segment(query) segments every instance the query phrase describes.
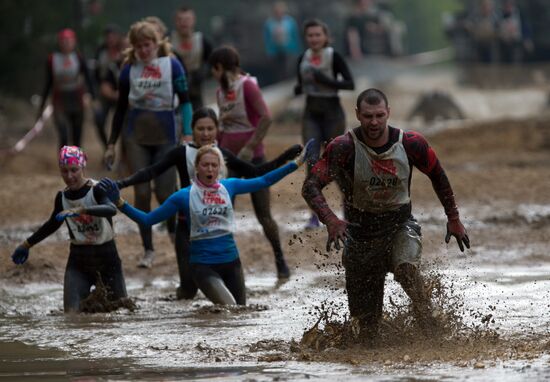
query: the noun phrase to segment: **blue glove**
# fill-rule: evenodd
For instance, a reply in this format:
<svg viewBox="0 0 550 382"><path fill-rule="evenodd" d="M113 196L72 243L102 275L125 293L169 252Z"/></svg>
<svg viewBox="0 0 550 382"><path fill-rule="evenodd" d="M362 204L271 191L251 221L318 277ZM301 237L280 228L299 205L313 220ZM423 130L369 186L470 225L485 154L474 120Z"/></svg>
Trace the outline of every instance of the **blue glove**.
<svg viewBox="0 0 550 382"><path fill-rule="evenodd" d="M19 265L24 263L27 261L29 254L29 249L24 247L20 245L15 250L12 255L12 260L14 263Z"/></svg>
<svg viewBox="0 0 550 382"><path fill-rule="evenodd" d="M120 193L119 188L116 182L109 178L102 178L99 183L98 186L113 203L115 203L119 200L120 196Z"/></svg>
<svg viewBox="0 0 550 382"><path fill-rule="evenodd" d="M69 210L64 210L56 215L55 219L59 222L61 222L65 220L66 218L78 216L81 214L72 209L67 209Z"/></svg>
<svg viewBox="0 0 550 382"><path fill-rule="evenodd" d="M295 159L296 165L300 166L307 161L308 162L317 160L314 158L315 152L313 148L315 141L316 140L312 138L307 142L299 156Z"/></svg>

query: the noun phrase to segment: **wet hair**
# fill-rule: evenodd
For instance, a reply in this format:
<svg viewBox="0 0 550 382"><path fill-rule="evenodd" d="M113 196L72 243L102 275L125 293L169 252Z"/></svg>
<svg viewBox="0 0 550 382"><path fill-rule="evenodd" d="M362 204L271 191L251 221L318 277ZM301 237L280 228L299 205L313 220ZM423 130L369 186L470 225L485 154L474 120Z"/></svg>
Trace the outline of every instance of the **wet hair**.
<svg viewBox="0 0 550 382"><path fill-rule="evenodd" d="M308 29L312 27L321 27L323 31L327 38L327 40L324 45L325 47L329 45L330 35L329 29L326 23L318 19L307 19L303 24L303 35L306 36L307 30Z"/></svg>
<svg viewBox="0 0 550 382"><path fill-rule="evenodd" d="M218 65L220 65L224 71L221 77L220 82L223 90L228 92L229 88L229 82L227 77L226 72L239 72L243 73L240 67L240 59L239 54L236 49L230 46L225 45L215 49L211 54L209 58L209 62L210 66L214 68Z"/></svg>
<svg viewBox="0 0 550 382"><path fill-rule="evenodd" d="M197 151L194 165L197 170L201 158L207 154L213 154L217 156L219 160L219 167L218 180L223 174L227 173L227 169L223 155L220 149L215 145L211 144L200 147Z"/></svg>
<svg viewBox="0 0 550 382"><path fill-rule="evenodd" d="M212 108L206 107L202 107L193 112L191 126L193 128L198 120L204 118L209 118L213 120L217 128L218 126L219 128L219 122L217 116L215 112Z"/></svg>
<svg viewBox="0 0 550 382"><path fill-rule="evenodd" d="M385 94L381 90L374 88L370 88L365 90L359 94L357 98L356 105L357 109L360 109L361 102L365 102L370 105L378 105L382 102L384 102L387 108L389 105L388 100Z"/></svg>
<svg viewBox="0 0 550 382"><path fill-rule="evenodd" d="M135 50L134 46L140 41L144 39L149 39L158 44L158 56L161 57L171 55L171 46L167 39L159 35L158 25L151 22L142 20L132 24L128 33L128 39L130 43L130 47L124 52L125 56L125 63L129 63L132 64L136 62Z"/></svg>

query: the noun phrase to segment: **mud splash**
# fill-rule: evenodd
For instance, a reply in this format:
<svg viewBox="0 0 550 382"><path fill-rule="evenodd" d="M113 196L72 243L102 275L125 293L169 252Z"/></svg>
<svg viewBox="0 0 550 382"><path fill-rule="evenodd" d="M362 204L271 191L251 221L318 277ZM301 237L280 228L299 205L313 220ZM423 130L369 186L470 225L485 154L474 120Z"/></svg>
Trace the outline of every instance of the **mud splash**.
<svg viewBox="0 0 550 382"><path fill-rule="evenodd" d="M80 302L80 311L83 313L109 313L123 308L133 312L138 308L134 301L130 298L125 298L113 299L112 293L104 284L99 274L98 273L96 287L90 294L90 295Z"/></svg>
<svg viewBox="0 0 550 382"><path fill-rule="evenodd" d="M290 349L294 354L295 359L304 361L341 362L355 365L376 362L391 366L422 362L447 362L460 367L482 368L493 365L498 361L517 359L534 359L547 352L550 342L544 336L536 335L520 336L504 338L499 334L493 313L497 308L491 304L484 310L464 309L463 298L454 286L453 281L433 270L426 278L426 290L433 304L433 329L428 333L414 320L409 304L399 304L390 299L390 306L387 306L377 335L374 339L358 325L357 321L339 313L341 308L326 300L315 308L317 319L313 326L304 332L300 342L290 342Z"/></svg>

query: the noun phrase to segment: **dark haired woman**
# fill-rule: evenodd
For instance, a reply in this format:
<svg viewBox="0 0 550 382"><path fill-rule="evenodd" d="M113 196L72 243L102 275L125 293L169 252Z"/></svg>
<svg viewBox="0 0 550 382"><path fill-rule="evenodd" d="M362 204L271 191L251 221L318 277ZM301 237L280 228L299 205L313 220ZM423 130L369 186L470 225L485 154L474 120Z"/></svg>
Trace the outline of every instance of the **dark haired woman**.
<svg viewBox="0 0 550 382"><path fill-rule="evenodd" d="M304 143L313 138L315 142L313 149L312 161L307 164L308 173L319 158L322 145L327 143L337 136L345 133L345 114L338 95L338 90L354 90L354 82L349 69L342 56L331 47L328 27L321 21L315 19L305 21L303 31L308 49L298 58L297 77L298 82L295 88L295 95L306 94L306 103L303 116L302 135ZM319 221L316 215L312 214L305 228L311 229L319 227Z"/></svg>
<svg viewBox="0 0 550 382"><path fill-rule="evenodd" d="M272 121L271 116L255 78L242 71L238 52L233 47L223 46L214 50L210 56L209 61L213 76L218 82L220 86L217 91L216 97L220 113L220 133L218 137L218 147L229 150L240 158L251 161L255 164L265 163L264 147L262 142ZM277 270L278 277L282 279L290 277L290 273L284 257L280 241L278 227L271 214L269 189L265 188L251 194L252 202L256 216L263 228L264 233L273 248Z"/></svg>

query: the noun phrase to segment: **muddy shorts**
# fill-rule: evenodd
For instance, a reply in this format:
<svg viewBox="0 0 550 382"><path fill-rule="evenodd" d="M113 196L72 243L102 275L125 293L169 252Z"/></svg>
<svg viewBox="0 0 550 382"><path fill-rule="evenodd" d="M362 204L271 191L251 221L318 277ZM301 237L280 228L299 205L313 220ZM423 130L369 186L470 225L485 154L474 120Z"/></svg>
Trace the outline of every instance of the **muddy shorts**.
<svg viewBox="0 0 550 382"><path fill-rule="evenodd" d="M411 217L396 229L384 235L380 235L363 240L349 239L346 243L342 260L346 273L346 287L351 316L363 319L368 326L377 323L381 316L382 312L385 277L388 272L393 272L399 265L407 263L419 266L421 258L421 229L415 219Z"/></svg>
<svg viewBox="0 0 550 382"><path fill-rule="evenodd" d="M363 270L367 272L371 271L376 272L392 272L399 265L405 263L409 263L416 266L420 265L422 247L421 238L421 227L413 217L400 225L399 228L386 234L366 239L356 239L352 238L347 241L343 256L343 262L345 267L346 263L360 265Z"/></svg>

